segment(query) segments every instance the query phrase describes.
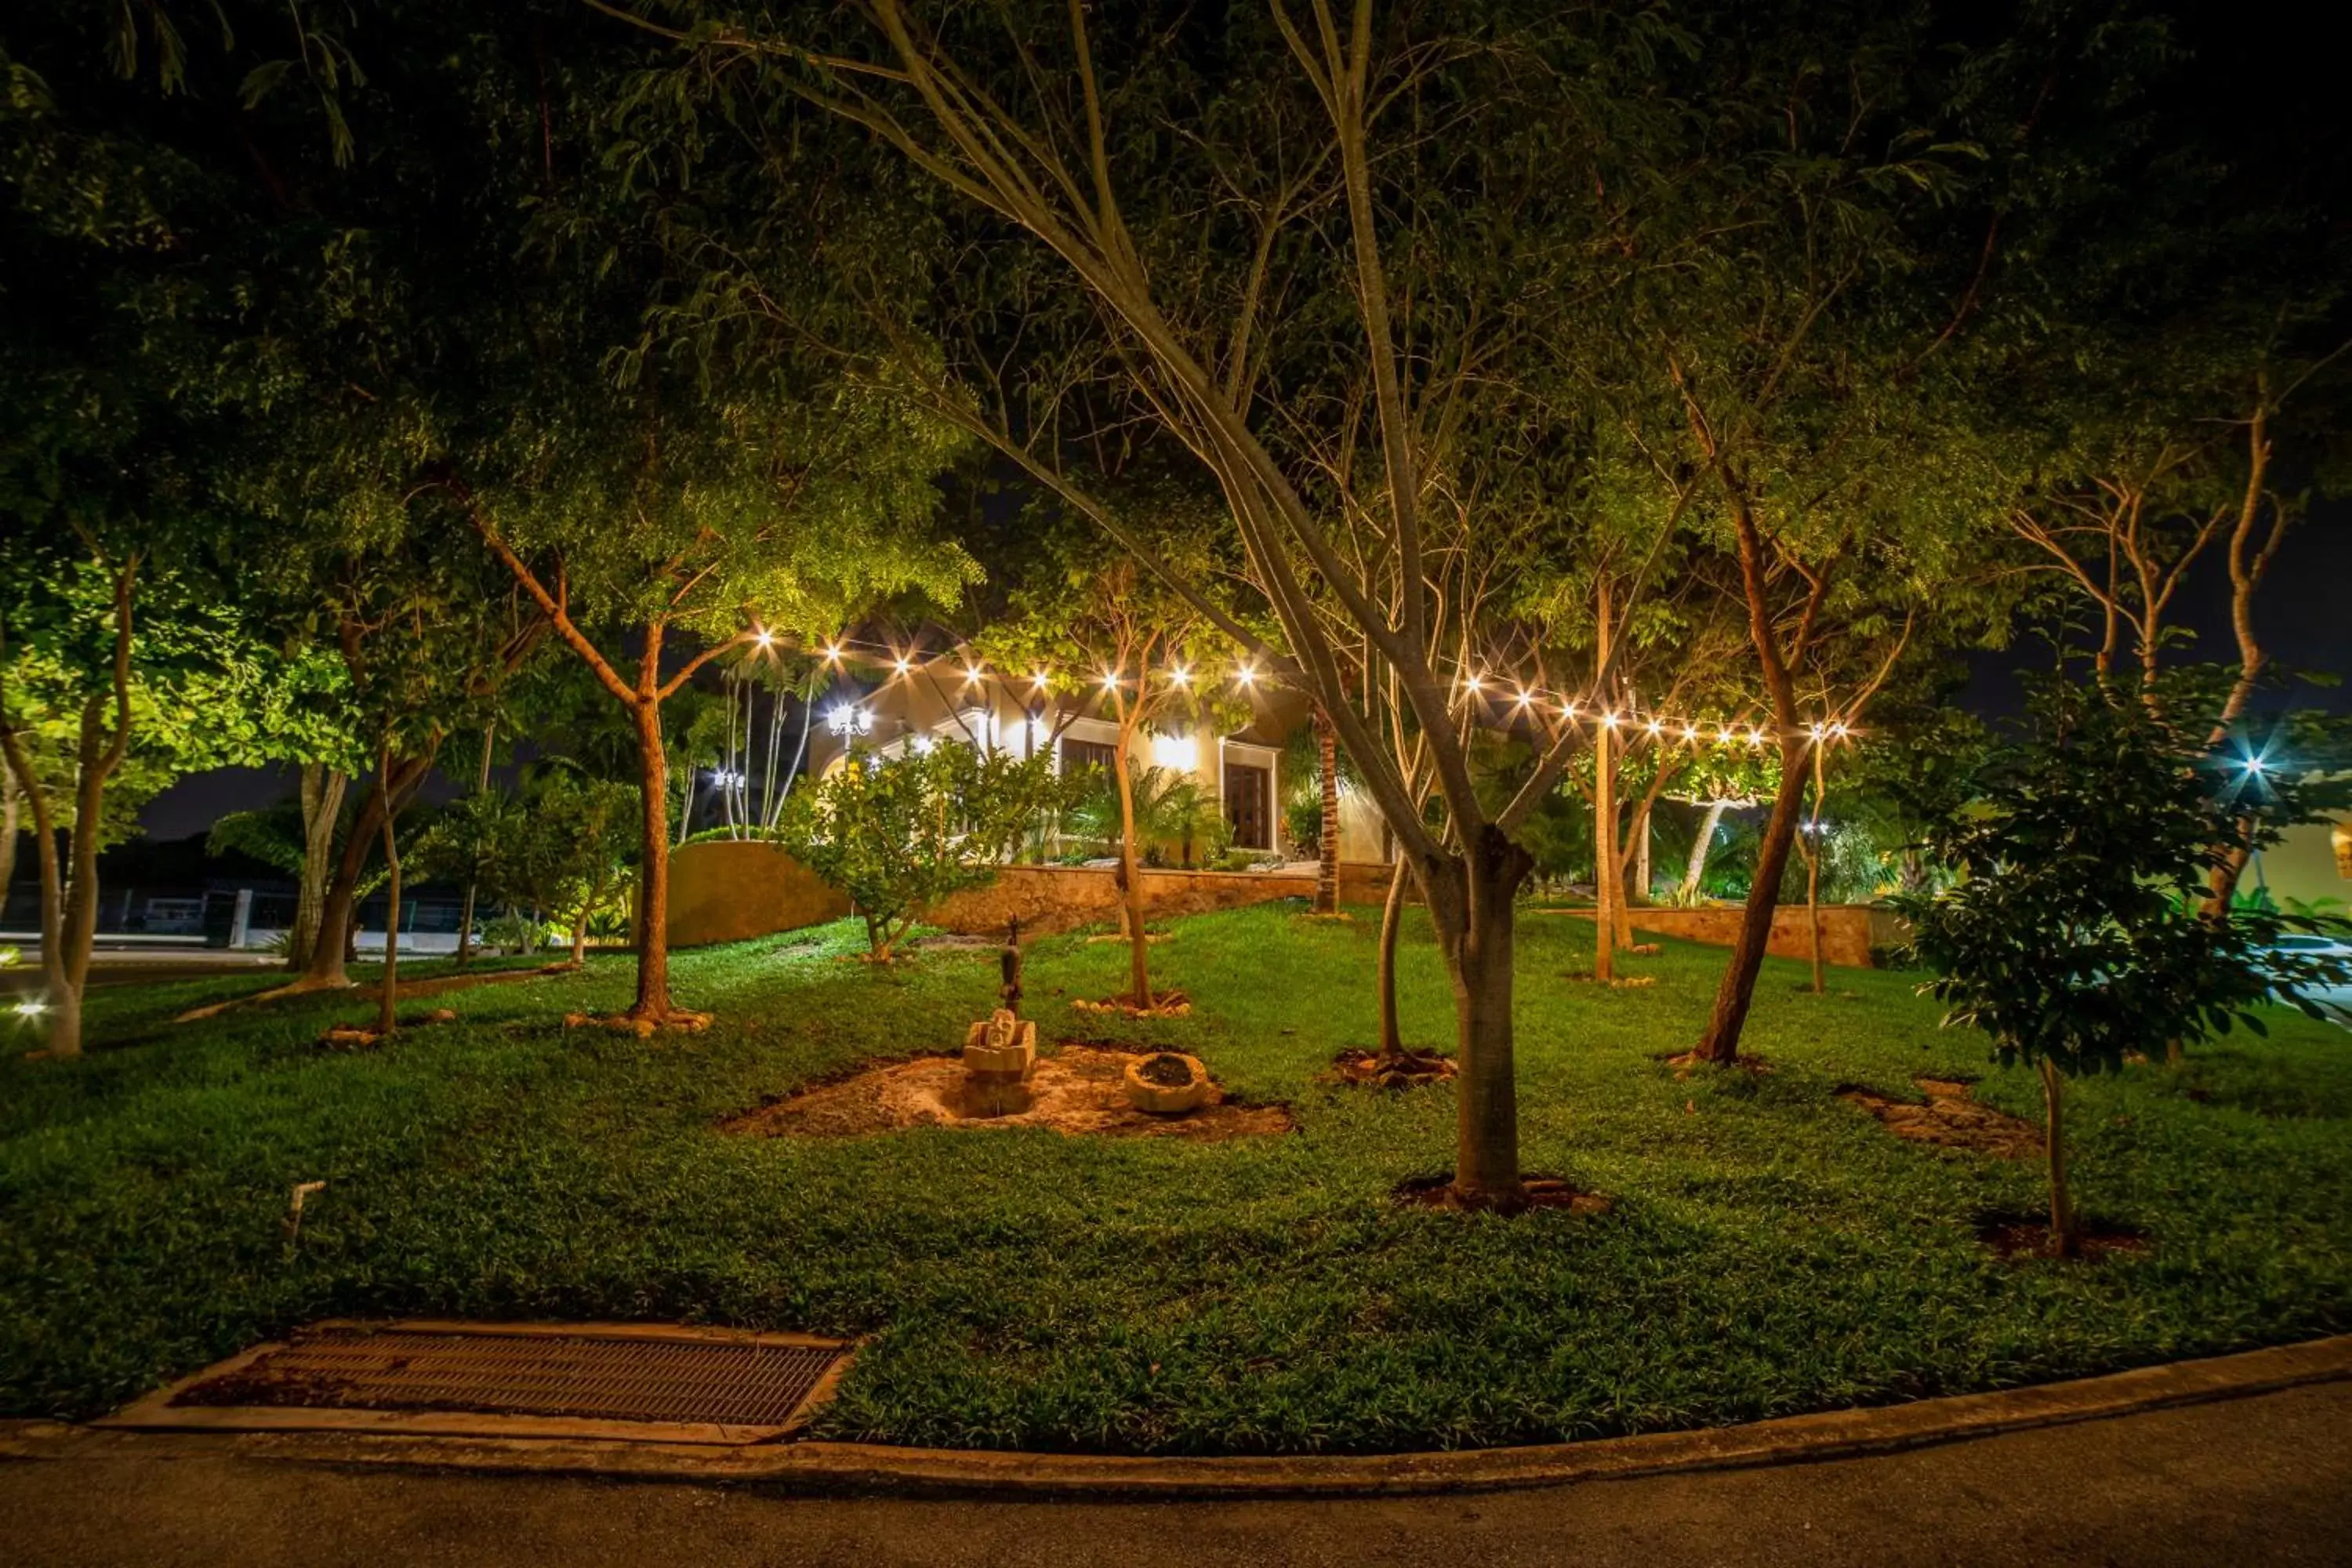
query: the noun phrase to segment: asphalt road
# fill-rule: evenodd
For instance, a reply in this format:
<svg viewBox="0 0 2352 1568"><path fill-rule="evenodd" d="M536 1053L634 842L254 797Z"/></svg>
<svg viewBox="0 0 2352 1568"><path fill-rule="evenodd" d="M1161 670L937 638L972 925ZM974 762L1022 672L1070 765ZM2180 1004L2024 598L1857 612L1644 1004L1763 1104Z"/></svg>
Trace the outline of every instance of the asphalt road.
<svg viewBox="0 0 2352 1568"><path fill-rule="evenodd" d="M798 1568L804 1565L986 1564L995 1568L1110 1563L1128 1568L1223 1564L1451 1565L1913 1564L2352 1564L2352 1384L2338 1384L1864 1458L1618 1481L1518 1492L1398 1500L1129 1503L791 1498L702 1487L329 1468L176 1451L0 1464L0 1560L26 1568L127 1564L327 1568L425 1564L505 1568L526 1564Z"/></svg>

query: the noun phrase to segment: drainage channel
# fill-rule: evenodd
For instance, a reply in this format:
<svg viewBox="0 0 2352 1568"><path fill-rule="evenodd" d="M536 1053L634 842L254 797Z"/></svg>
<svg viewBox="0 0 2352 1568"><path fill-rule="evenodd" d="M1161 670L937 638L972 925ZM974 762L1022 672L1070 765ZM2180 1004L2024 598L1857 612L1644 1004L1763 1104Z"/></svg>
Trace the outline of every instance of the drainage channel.
<svg viewBox="0 0 2352 1568"><path fill-rule="evenodd" d="M378 1323L331 1321L311 1325L281 1342L260 1345L146 1398L99 1424L117 1427L180 1430L378 1432L443 1436L593 1437L639 1441L740 1444L785 1437L803 1426L845 1370L851 1348L844 1342L804 1335L628 1324L498 1324L437 1321Z"/></svg>

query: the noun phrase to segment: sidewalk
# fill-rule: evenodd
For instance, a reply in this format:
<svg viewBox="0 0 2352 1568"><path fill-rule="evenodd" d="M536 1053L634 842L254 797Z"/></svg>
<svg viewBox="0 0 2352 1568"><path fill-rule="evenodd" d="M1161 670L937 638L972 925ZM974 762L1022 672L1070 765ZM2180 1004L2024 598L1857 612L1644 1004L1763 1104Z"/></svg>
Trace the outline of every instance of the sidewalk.
<svg viewBox="0 0 2352 1568"><path fill-rule="evenodd" d="M1360 1500L1118 1503L797 1498L702 1486L328 1468L235 1457L221 1441L158 1436L86 1458L0 1462L0 1531L9 1563L29 1568L123 1564L382 1568L404 1563L600 1565L998 1564L1005 1568L1109 1563L1127 1568L1209 1564L1678 1564L2352 1563L2352 1384L2337 1383L1859 1458L1616 1480L1474 1496Z"/></svg>

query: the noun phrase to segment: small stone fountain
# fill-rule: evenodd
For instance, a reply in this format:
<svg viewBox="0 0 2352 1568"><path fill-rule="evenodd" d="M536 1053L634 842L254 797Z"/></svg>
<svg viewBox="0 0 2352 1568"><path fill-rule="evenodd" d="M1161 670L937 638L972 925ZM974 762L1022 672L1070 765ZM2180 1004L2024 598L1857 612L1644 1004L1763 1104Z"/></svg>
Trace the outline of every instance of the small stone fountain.
<svg viewBox="0 0 2352 1568"><path fill-rule="evenodd" d="M1007 941L1001 952L1001 1004L988 1018L971 1024L961 1053L968 1114L983 1118L1014 1114L1028 1109L1031 1100L1029 1082L1035 1065L1035 1024L1020 1018L1018 1009L1022 994L1018 919L1009 921Z"/></svg>

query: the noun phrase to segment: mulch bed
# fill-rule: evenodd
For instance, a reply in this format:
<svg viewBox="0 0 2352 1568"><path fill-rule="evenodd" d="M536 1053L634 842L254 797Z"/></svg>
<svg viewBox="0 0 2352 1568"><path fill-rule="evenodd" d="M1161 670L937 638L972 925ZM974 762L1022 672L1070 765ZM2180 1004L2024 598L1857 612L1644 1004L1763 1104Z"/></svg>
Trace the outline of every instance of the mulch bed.
<svg viewBox="0 0 2352 1568"><path fill-rule="evenodd" d="M319 1045L338 1049L362 1049L376 1046L383 1037L373 1025L362 1026L338 1026L328 1028L319 1037ZM458 1016L453 1009L436 1008L395 1018L397 1031L405 1031L455 1021Z"/></svg>
<svg viewBox="0 0 2352 1568"><path fill-rule="evenodd" d="M1979 1222L1977 1238L2005 1261L2055 1258L2052 1231L2045 1220L1993 1215ZM2077 1261L2096 1262L2111 1256L2134 1256L2147 1253L2153 1245L2145 1234L2126 1226L2094 1225L2077 1218Z"/></svg>
<svg viewBox="0 0 2352 1568"><path fill-rule="evenodd" d="M855 1137L919 1127L983 1128L1042 1128L1071 1135L1175 1138L1208 1142L1287 1132L1296 1126L1286 1108L1234 1103L1213 1081L1207 1103L1183 1115L1155 1115L1134 1109L1126 1097L1122 1076L1136 1053L1066 1042L1052 1055L1038 1058L1029 1085L1032 1099L1027 1110L1000 1116L975 1116L967 1110L965 1069L956 1056L929 1056L876 1066L723 1121L721 1131L755 1136Z"/></svg>
<svg viewBox="0 0 2352 1568"><path fill-rule="evenodd" d="M1328 1077L1333 1082L1397 1090L1447 1080L1457 1076L1458 1067L1452 1058L1434 1052L1404 1051L1392 1058L1372 1051L1350 1048L1338 1053Z"/></svg>
<svg viewBox="0 0 2352 1568"><path fill-rule="evenodd" d="M565 1029L583 1027L602 1028L647 1038L656 1033L700 1033L713 1022L713 1015L684 1009L674 1009L658 1020L627 1013L603 1015L567 1012L562 1021Z"/></svg>
<svg viewBox="0 0 2352 1568"><path fill-rule="evenodd" d="M1923 1102L1885 1096L1859 1085L1844 1085L1833 1091L1837 1098L1864 1108L1897 1137L1939 1147L1982 1152L2003 1158L2040 1158L2044 1152L2042 1132L2035 1125L1972 1100L1966 1081L1921 1076L1914 1080L1927 1096Z"/></svg>
<svg viewBox="0 0 2352 1568"><path fill-rule="evenodd" d="M1398 1184L1391 1194L1400 1205L1454 1212L1476 1212L1512 1215L1539 1210L1563 1210L1577 1214L1603 1215L1613 1209L1613 1199L1579 1190L1562 1178L1532 1174L1523 1176L1524 1202L1516 1206L1465 1208L1453 1192L1451 1172L1436 1175L1412 1178Z"/></svg>

